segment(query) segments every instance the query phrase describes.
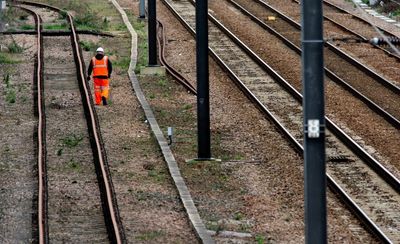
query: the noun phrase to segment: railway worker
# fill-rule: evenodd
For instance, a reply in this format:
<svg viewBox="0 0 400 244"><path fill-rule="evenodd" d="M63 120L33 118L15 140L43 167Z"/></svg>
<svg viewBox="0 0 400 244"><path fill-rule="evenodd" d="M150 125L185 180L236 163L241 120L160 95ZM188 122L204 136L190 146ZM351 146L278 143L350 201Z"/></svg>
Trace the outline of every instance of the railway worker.
<svg viewBox="0 0 400 244"><path fill-rule="evenodd" d="M96 50L96 54L91 60L88 69L88 75L87 79L90 80L91 73L93 72L94 91L95 97L95 105L101 105L101 102L103 102L103 105L107 105L107 101L109 96L109 79L111 78L112 68L112 64L108 57L104 55L104 50L101 46Z"/></svg>

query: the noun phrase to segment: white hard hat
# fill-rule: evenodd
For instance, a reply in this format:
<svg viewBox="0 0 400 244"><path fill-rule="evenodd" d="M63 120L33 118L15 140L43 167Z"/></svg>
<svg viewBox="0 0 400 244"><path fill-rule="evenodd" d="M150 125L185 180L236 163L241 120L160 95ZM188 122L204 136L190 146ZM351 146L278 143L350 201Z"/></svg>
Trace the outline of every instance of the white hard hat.
<svg viewBox="0 0 400 244"><path fill-rule="evenodd" d="M98 47L100 48L97 48L96 52L100 52L104 53L104 49L102 47Z"/></svg>

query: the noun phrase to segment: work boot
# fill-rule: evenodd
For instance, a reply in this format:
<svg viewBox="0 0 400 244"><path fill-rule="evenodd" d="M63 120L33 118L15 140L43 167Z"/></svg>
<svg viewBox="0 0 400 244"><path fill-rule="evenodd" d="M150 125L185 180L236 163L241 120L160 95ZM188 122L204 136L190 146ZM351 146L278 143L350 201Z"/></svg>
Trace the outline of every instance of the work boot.
<svg viewBox="0 0 400 244"><path fill-rule="evenodd" d="M102 97L103 105L107 105L107 99L104 97Z"/></svg>

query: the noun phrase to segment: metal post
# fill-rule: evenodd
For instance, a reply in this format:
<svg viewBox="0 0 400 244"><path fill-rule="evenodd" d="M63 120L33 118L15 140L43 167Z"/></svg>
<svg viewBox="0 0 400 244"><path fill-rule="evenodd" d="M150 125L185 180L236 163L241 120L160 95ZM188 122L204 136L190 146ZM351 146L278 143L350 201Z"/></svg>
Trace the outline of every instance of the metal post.
<svg viewBox="0 0 400 244"><path fill-rule="evenodd" d="M140 0L139 7L139 18L144 19L145 17L145 0Z"/></svg>
<svg viewBox="0 0 400 244"><path fill-rule="evenodd" d="M322 0L302 0L302 50L303 48L302 61L303 93L304 129L304 134L305 192L305 243L313 244L315 243L322 244L327 243L326 183L325 152L325 129L324 92L323 49Z"/></svg>
<svg viewBox="0 0 400 244"><path fill-rule="evenodd" d="M197 111L198 133L198 159L211 159L210 133L209 88L209 78L208 55L208 5L207 0L196 0L196 45L197 79Z"/></svg>
<svg viewBox="0 0 400 244"><path fill-rule="evenodd" d="M156 0L148 0L148 40L149 60L149 66L157 66L157 44L156 37L157 33L156 26Z"/></svg>
<svg viewBox="0 0 400 244"><path fill-rule="evenodd" d="M4 0L0 0L0 31L4 31L4 16L6 5L6 1Z"/></svg>

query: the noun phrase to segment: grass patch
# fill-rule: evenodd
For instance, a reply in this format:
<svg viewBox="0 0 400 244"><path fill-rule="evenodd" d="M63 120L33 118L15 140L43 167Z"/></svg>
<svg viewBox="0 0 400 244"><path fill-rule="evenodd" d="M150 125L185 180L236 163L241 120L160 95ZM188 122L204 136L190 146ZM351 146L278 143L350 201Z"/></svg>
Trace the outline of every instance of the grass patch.
<svg viewBox="0 0 400 244"><path fill-rule="evenodd" d="M103 19L99 16L92 10L91 10L87 4L82 4L80 5L85 6L86 10L85 14L81 14L77 15L74 19L74 22L78 29L91 30L103 30L108 29L109 23L110 22L106 19L108 18L103 18Z"/></svg>
<svg viewBox="0 0 400 244"><path fill-rule="evenodd" d="M13 59L8 55L4 53L0 53L0 64L13 64L18 63L18 61Z"/></svg>
<svg viewBox="0 0 400 244"><path fill-rule="evenodd" d="M243 213L239 212L236 212L234 215L234 219L239 221L243 219L244 217Z"/></svg>
<svg viewBox="0 0 400 244"><path fill-rule="evenodd" d="M15 90L11 88L12 89L9 89L6 93L6 102L12 104L16 102L16 92Z"/></svg>
<svg viewBox="0 0 400 244"><path fill-rule="evenodd" d="M63 10L59 12L59 19L67 19L68 15L68 12L65 10Z"/></svg>
<svg viewBox="0 0 400 244"><path fill-rule="evenodd" d="M127 70L129 68L130 62L131 61L130 57L118 57L116 61L112 64L115 66L120 68L124 70Z"/></svg>
<svg viewBox="0 0 400 244"><path fill-rule="evenodd" d="M75 135L69 135L66 137L62 139L63 144L68 147L71 148L75 147L83 140L83 136L80 135L78 136L74 134Z"/></svg>
<svg viewBox="0 0 400 244"><path fill-rule="evenodd" d="M165 179L165 172L161 170L159 171L155 169L153 169L148 171L148 176L154 179L158 182L163 182Z"/></svg>
<svg viewBox="0 0 400 244"><path fill-rule="evenodd" d="M148 43L144 40L140 40L138 47L138 52L137 63L135 69L135 73L139 73L141 71L142 67L146 67L148 63Z"/></svg>
<svg viewBox="0 0 400 244"><path fill-rule="evenodd" d="M138 240L148 241L153 240L164 235L164 233L162 231L158 230L156 231L148 231L143 233L136 237L137 241Z"/></svg>
<svg viewBox="0 0 400 244"><path fill-rule="evenodd" d="M256 240L257 244L264 244L266 239L265 236L261 235L256 235L255 238L255 242Z"/></svg>
<svg viewBox="0 0 400 244"><path fill-rule="evenodd" d="M223 225L216 222L208 222L206 223L206 227L209 231L210 230L214 231L218 233L224 230L224 226Z"/></svg>
<svg viewBox="0 0 400 244"><path fill-rule="evenodd" d="M35 28L35 26L28 24L24 24L19 27L23 30L34 30Z"/></svg>
<svg viewBox="0 0 400 244"><path fill-rule="evenodd" d="M95 52L96 49L98 44L95 43L91 41L81 41L83 40L79 41L79 43L81 47L84 51L91 52Z"/></svg>
<svg viewBox="0 0 400 244"><path fill-rule="evenodd" d="M162 78L158 81L158 85L164 87L166 87L168 82L167 79L163 78Z"/></svg>
<svg viewBox="0 0 400 244"><path fill-rule="evenodd" d="M73 169L71 170L80 171L81 169L81 165L73 159L69 159L71 160L68 162L68 168Z"/></svg>
<svg viewBox="0 0 400 244"><path fill-rule="evenodd" d="M47 30L63 30L68 29L68 27L67 23L61 23L56 24L45 24L43 28Z"/></svg>
<svg viewBox="0 0 400 244"><path fill-rule="evenodd" d="M22 53L24 51L24 47L20 46L14 39L8 46L7 44L8 51L11 53Z"/></svg>
<svg viewBox="0 0 400 244"><path fill-rule="evenodd" d="M16 91L14 87L11 83L10 80L10 76L9 74L5 74L3 77L3 82L5 85L5 99L7 103L12 104L16 102Z"/></svg>

